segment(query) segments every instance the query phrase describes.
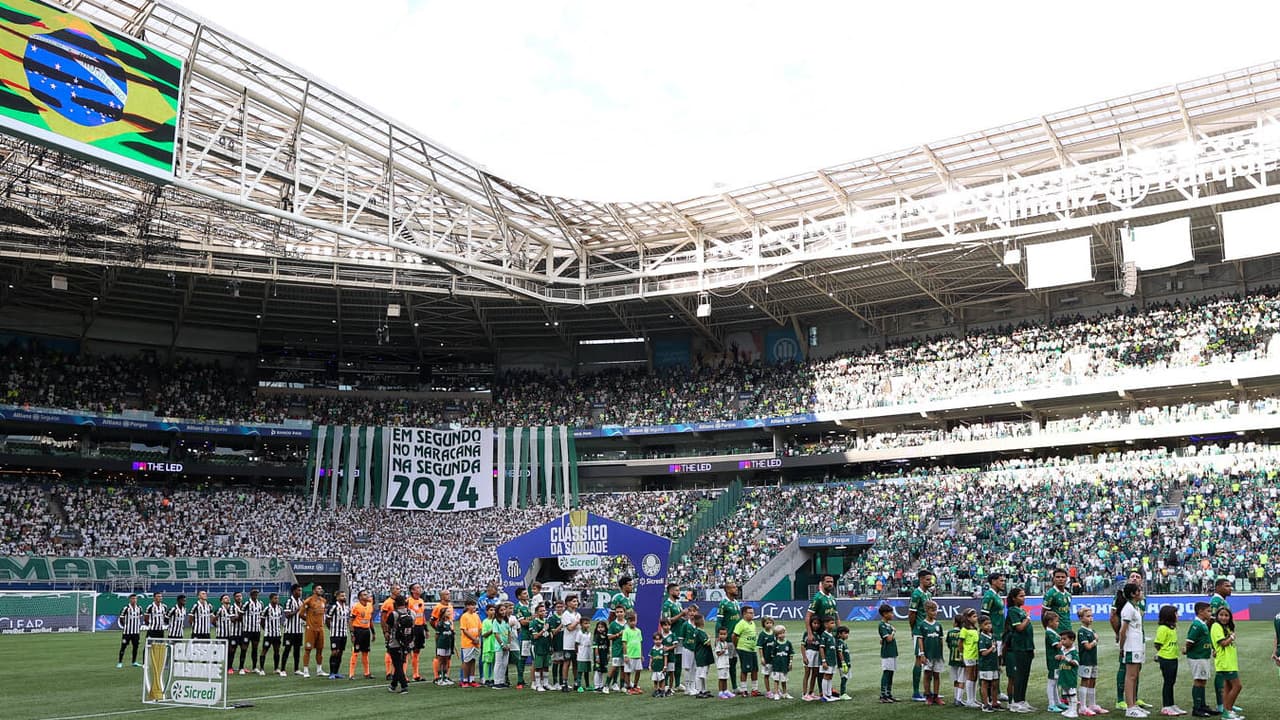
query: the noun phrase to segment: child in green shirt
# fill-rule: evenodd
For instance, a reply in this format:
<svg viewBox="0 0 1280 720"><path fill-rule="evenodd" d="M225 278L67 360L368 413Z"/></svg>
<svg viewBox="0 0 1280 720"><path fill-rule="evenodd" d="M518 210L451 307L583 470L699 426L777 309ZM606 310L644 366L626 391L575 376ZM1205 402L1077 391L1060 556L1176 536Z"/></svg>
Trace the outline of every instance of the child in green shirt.
<svg viewBox="0 0 1280 720"><path fill-rule="evenodd" d="M761 622L762 629L757 638L757 650L760 655L760 663L763 668L763 681L766 698L773 699L773 692L770 685L772 672L772 659L774 640L773 626L775 622L770 618L765 617Z"/></svg>
<svg viewBox="0 0 1280 720"><path fill-rule="evenodd" d="M545 692L549 687L548 670L551 663L551 648L550 631L547 619L547 607L545 603L539 603L534 612L534 616L529 625L529 632L531 639L533 654L533 687L538 692Z"/></svg>
<svg viewBox="0 0 1280 720"><path fill-rule="evenodd" d="M983 711L994 711L998 705L999 661L998 649L993 634L993 623L990 616L983 616L979 625L979 637L977 647L979 656L977 669L980 682L980 698Z"/></svg>
<svg viewBox="0 0 1280 720"><path fill-rule="evenodd" d="M851 664L852 660L848 642L850 631L847 626L839 626L837 630L836 639L837 658L839 663L840 681L840 691L839 700L849 700L853 699L847 694L847 686L851 673Z"/></svg>
<svg viewBox="0 0 1280 720"><path fill-rule="evenodd" d="M624 681L627 675L630 674L630 681L627 693L632 695L641 694L639 687L639 679L643 663L642 643L643 639L641 630L637 626L637 617L634 610L626 613L627 626L622 633L625 654Z"/></svg>
<svg viewBox="0 0 1280 720"><path fill-rule="evenodd" d="M608 625L608 636L611 644L610 649L610 668L605 690L621 691L626 682L626 676L624 668L624 644L622 638L622 634L626 627L625 618L626 608L619 606L614 609L614 617Z"/></svg>
<svg viewBox="0 0 1280 720"><path fill-rule="evenodd" d="M944 633L941 623L937 622L937 605L935 601L930 600L925 603L925 617L917 622L913 634L916 644L916 664L922 668L922 686L926 704L945 705L940 696L940 674L945 665L943 649L943 639Z"/></svg>
<svg viewBox="0 0 1280 720"><path fill-rule="evenodd" d="M1210 636L1216 654L1214 658L1215 676L1223 678L1223 720L1237 720L1240 716L1233 710L1235 702L1242 688L1239 677L1238 654L1235 627L1230 609L1226 606L1217 609Z"/></svg>
<svg viewBox="0 0 1280 720"><path fill-rule="evenodd" d="M979 651L978 643L979 633L977 628L978 614L976 609L970 608L962 614L962 625L959 638L964 668L965 706L978 709L980 705L977 701L977 690Z"/></svg>
<svg viewBox="0 0 1280 720"><path fill-rule="evenodd" d="M496 653L496 639L494 635L494 629L497 607L491 604L486 607L486 617L482 624L482 652L481 675L484 685L493 686L493 671Z"/></svg>
<svg viewBox="0 0 1280 720"><path fill-rule="evenodd" d="M1057 613L1052 611L1043 611L1042 616L1042 622L1045 629L1044 641L1047 670L1047 684L1046 689L1049 705L1047 709L1051 712L1062 712L1064 708L1057 686L1057 678L1058 662L1057 657L1060 653L1060 636L1057 630L1059 623L1059 617Z"/></svg>
<svg viewBox="0 0 1280 720"><path fill-rule="evenodd" d="M833 618L828 618L825 623L825 627L819 635L818 639L820 648L820 670L821 678L820 683L821 701L826 702L837 701L839 698L833 694L833 678L838 661L835 633L837 621Z"/></svg>
<svg viewBox="0 0 1280 720"><path fill-rule="evenodd" d="M1098 674L1098 639L1093 627L1093 613L1091 608L1084 606L1078 612L1080 627L1077 633L1076 643L1079 653L1080 667L1078 672L1080 681L1079 698L1080 709L1087 709L1097 715L1101 709L1096 703L1096 686Z"/></svg>
<svg viewBox="0 0 1280 720"><path fill-rule="evenodd" d="M773 649L771 659L772 678L775 690L774 699L794 699L787 691L787 685L794 655L794 649L791 642L786 639L786 628L782 625L775 625L773 629L774 633Z"/></svg>
<svg viewBox="0 0 1280 720"><path fill-rule="evenodd" d="M1055 659L1058 663L1057 674L1057 690L1066 701L1065 709L1061 712L1063 718L1074 718L1079 717L1077 699L1077 675L1079 664L1078 652L1073 647L1077 635L1071 630L1064 630L1059 637L1058 653Z"/></svg>
<svg viewBox="0 0 1280 720"><path fill-rule="evenodd" d="M596 622L592 638L592 648L594 664L593 688L597 692L604 692L607 688L606 679L609 672L611 656L610 650L611 644L608 635L608 623L604 620L600 620Z"/></svg>
<svg viewBox="0 0 1280 720"><path fill-rule="evenodd" d="M658 629L652 637L652 645L649 656L649 667L654 688L652 697L666 697L665 678L665 662L668 650L665 646L666 638L670 631L670 619L661 617Z"/></svg>
<svg viewBox="0 0 1280 720"><path fill-rule="evenodd" d="M946 632L945 639L948 658L948 667L953 687L953 705L957 707L964 707L963 697L964 677L963 649L960 641L963 619L963 615L957 615L954 619L952 628Z"/></svg>
<svg viewBox="0 0 1280 720"><path fill-rule="evenodd" d="M757 654L758 628L754 620L754 607L747 605L741 608L742 619L738 620L730 630L730 642L735 648L738 670L740 674L738 694L742 696L761 696L758 688L759 678L759 670Z"/></svg>
<svg viewBox="0 0 1280 720"><path fill-rule="evenodd" d="M1195 617L1190 625L1185 644L1185 652L1193 681L1192 693L1193 715L1197 717L1208 717L1210 712L1206 699L1206 686L1212 671L1212 646L1208 624L1211 618L1210 603L1201 601L1194 604Z"/></svg>
<svg viewBox="0 0 1280 720"><path fill-rule="evenodd" d="M1185 713L1175 705L1174 696L1178 670L1178 659L1179 651L1176 628L1177 622L1177 608L1172 605L1164 605L1159 608L1157 632L1154 643L1163 680L1162 695L1162 715L1181 715Z"/></svg>
<svg viewBox="0 0 1280 720"><path fill-rule="evenodd" d="M896 631L892 623L894 615L893 607L887 604L883 604L877 609L881 619L877 629L880 642L881 675L880 692L880 703L892 703L897 701L892 695L893 676L896 671L896 662L898 655L898 649L896 641Z"/></svg>
<svg viewBox="0 0 1280 720"><path fill-rule="evenodd" d="M694 654L696 698L709 698L713 695L707 690L707 677L709 667L714 664L714 655L710 638L704 629L705 621L701 614L695 614L690 619L692 629L687 628L684 637L684 648Z"/></svg>

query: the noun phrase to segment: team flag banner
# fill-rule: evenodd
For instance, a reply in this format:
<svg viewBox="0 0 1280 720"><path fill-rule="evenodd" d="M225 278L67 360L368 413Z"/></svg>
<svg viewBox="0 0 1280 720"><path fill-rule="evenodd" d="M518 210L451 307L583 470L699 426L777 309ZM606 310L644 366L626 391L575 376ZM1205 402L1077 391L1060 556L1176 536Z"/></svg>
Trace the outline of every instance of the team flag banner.
<svg viewBox="0 0 1280 720"><path fill-rule="evenodd" d="M493 429L434 429L398 427L390 429L386 501L385 508L447 512L493 507Z"/></svg>
<svg viewBox="0 0 1280 720"><path fill-rule="evenodd" d="M0 129L126 170L163 180L172 178L183 60L56 7L34 0L0 0L0 113Z"/></svg>
<svg viewBox="0 0 1280 720"><path fill-rule="evenodd" d="M459 428L438 429L406 427L334 426L313 426L307 472L312 505L377 507L438 512L453 512L495 507L528 507L534 505L577 506L579 497L576 447L572 428L565 426L517 428Z"/></svg>
<svg viewBox="0 0 1280 720"><path fill-rule="evenodd" d="M572 428L565 425L522 428L498 428L496 432L497 444L496 456L497 468L496 504L505 507L527 507L533 505L556 505L566 507L578 507L579 490L576 446Z"/></svg>

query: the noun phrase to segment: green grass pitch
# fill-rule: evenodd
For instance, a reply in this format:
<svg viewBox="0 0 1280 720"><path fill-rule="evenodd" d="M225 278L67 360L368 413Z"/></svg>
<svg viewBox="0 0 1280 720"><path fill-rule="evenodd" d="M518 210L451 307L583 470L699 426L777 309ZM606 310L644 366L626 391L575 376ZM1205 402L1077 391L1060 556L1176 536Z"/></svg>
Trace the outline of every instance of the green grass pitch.
<svg viewBox="0 0 1280 720"><path fill-rule="evenodd" d="M246 676L229 679L229 700L253 702L254 707L227 712L263 718L377 718L381 720L406 712L456 718L481 713L494 717L546 717L567 712L594 720L666 720L696 712L700 720L731 717L772 718L802 714L847 716L867 713L888 720L936 716L940 718L978 717L980 711L948 707L924 707L910 701L884 706L877 702L880 675L874 623L852 623L854 668L849 690L854 701L828 704L759 699L698 700L681 696L658 700L648 696L539 694L531 691L438 688L428 683L412 684L408 695L390 695L383 682ZM0 637L0 715L8 720L64 718L129 717L136 715L218 715L215 710L145 706L141 703L141 669L114 667L119 638L116 633L15 635ZM1271 622L1240 622L1243 693L1238 702L1250 719L1280 718L1280 678L1270 658L1274 636ZM1109 708L1114 698L1115 647L1103 644L1098 698ZM1140 697L1159 708L1161 679L1153 659L1143 670ZM1027 699L1042 711L1045 706L1043 658L1038 650ZM1180 668L1176 703L1190 710L1190 675L1184 660ZM910 696L910 667L895 674L895 693L901 700ZM370 668L381 678L383 665L380 643L376 645ZM801 672L798 667L792 674L790 691L798 697ZM649 688L648 672L642 673L642 687ZM1179 624L1179 637L1185 637L1186 623ZM1100 635L1109 636L1109 629L1103 622ZM944 677L944 696L949 698Z"/></svg>

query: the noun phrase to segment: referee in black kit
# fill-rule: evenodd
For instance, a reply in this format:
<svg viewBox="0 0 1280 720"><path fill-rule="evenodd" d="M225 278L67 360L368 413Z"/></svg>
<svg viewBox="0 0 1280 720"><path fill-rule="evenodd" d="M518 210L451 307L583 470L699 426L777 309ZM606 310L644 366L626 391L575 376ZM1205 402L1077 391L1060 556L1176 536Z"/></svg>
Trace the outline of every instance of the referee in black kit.
<svg viewBox="0 0 1280 720"><path fill-rule="evenodd" d="M117 665L118 669L123 667L123 660L126 646L132 646L132 667L142 667L138 660L139 639L143 624L143 610L138 604L138 596L131 593L128 597L128 603L122 610L118 618L118 625L122 632Z"/></svg>

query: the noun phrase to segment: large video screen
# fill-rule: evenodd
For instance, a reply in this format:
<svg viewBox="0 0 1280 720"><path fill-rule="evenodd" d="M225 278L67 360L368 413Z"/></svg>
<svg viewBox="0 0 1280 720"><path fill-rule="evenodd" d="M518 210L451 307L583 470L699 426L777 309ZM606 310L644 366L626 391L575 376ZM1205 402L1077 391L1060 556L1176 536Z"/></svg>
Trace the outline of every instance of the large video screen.
<svg viewBox="0 0 1280 720"><path fill-rule="evenodd" d="M0 0L0 130L59 148L129 171L161 179L172 178L183 60L134 39L99 26L76 15L35 0Z"/></svg>

